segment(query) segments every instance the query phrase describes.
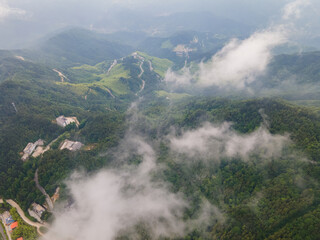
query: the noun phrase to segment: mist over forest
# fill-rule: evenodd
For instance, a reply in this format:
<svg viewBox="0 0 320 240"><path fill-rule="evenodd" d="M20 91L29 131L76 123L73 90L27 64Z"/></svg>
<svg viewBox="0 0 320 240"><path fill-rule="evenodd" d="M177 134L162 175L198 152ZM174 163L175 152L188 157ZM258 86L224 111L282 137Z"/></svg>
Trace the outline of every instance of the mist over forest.
<svg viewBox="0 0 320 240"><path fill-rule="evenodd" d="M177 0L169 1L123 0L93 1L77 0L0 0L0 223L0 239L48 240L99 239L113 240L142 239L176 240L229 239L320 239L320 18L320 3L314 0L243 0L211 1Z"/></svg>

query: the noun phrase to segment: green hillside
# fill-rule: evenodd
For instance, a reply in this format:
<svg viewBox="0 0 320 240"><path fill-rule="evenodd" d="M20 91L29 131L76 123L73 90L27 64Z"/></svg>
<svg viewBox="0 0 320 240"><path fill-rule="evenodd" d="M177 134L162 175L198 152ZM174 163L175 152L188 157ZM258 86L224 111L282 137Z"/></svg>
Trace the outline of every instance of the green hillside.
<svg viewBox="0 0 320 240"><path fill-rule="evenodd" d="M70 207L75 200L65 182L76 171L82 172L89 180L102 171L125 181L121 194L129 198L138 193L144 196L149 189L159 191L161 196L172 198L171 193L181 199L181 211L174 209L177 221L185 227L180 235L170 234L156 239L188 240L193 239L253 239L257 240L278 239L319 239L320 207L320 121L318 86L318 53L314 52L297 55L280 55L273 60L267 74L250 86L258 94L248 97L236 92L227 98L221 90L208 88L201 92L170 89L163 80L169 67L179 69L183 59L171 51L176 45L183 44L199 48L199 52L189 56L191 61L198 62L200 56L210 55L215 48L224 41L217 36L208 38L205 46L201 49L199 41L206 39L206 34L199 35L199 40L194 39L195 32L179 33L171 37L153 38L148 45L136 49L111 42L112 36L79 30L71 30L52 37L47 41L42 50L0 51L0 198L15 200L26 213L32 203L45 204L45 197L35 185L35 172L39 173L39 183L51 197L59 186L61 190L58 205ZM116 239L154 239L149 218L140 217L130 229L121 229ZM39 139L44 140L44 145L51 147L41 155L29 158L26 162L21 160L24 148ZM79 151L71 151L60 148L65 140L78 141L84 144ZM64 128L57 125L57 117L61 116L76 117L79 123L71 123ZM287 78L292 75L296 76L293 87L280 91ZM147 181L146 186L136 187L130 178L131 170L139 181ZM133 35L136 45L146 36ZM112 37L123 39L127 34L118 33ZM150 169L150 174L140 176L142 170ZM44 219L54 221L47 210ZM171 222L164 218L159 220L165 225ZM7 208L7 204L0 204L1 212ZM101 189L92 189L102 198L99 194ZM268 90L259 96L261 89ZM196 69L196 64L190 64L191 68ZM151 196L152 202L158 200ZM144 158L150 159L146 164Z"/></svg>

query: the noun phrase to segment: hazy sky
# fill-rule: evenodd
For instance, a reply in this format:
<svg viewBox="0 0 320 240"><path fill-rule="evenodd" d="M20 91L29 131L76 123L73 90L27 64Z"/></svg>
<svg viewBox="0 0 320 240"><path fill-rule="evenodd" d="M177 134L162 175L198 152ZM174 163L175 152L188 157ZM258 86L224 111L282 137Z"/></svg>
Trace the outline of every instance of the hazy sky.
<svg viewBox="0 0 320 240"><path fill-rule="evenodd" d="M42 37L46 34L65 27L72 26L94 27L98 23L102 23L107 16L123 9L134 11L138 14L143 14L162 15L176 12L195 11L208 11L214 14L259 27L268 24L281 16L281 9L290 0L184 0L104 0L4 0L0 0L0 30L1 34L0 43L0 48L4 48L17 47L26 45L31 41ZM309 8L308 21L309 26L318 27L320 20L317 10L320 4L318 0L310 0L314 5ZM104 24L108 27L108 21Z"/></svg>

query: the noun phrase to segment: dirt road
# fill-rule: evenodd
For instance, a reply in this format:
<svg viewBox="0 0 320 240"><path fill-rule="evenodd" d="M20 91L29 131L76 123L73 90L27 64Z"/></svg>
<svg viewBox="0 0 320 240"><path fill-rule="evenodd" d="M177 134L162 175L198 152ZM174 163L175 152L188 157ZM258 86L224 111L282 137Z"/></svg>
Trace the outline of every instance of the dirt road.
<svg viewBox="0 0 320 240"><path fill-rule="evenodd" d="M57 72L61 80L61 82L64 82L65 78L67 81L67 77L59 71L57 69L53 69L54 72L55 70L56 74Z"/></svg>

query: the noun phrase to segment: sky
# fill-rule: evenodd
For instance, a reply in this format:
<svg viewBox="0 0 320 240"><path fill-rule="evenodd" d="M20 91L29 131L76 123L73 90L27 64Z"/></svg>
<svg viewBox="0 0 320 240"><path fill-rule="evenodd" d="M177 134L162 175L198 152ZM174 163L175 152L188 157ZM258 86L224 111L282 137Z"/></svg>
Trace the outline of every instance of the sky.
<svg viewBox="0 0 320 240"><path fill-rule="evenodd" d="M44 36L55 31L72 26L108 28L111 23L106 20L106 16L110 16L116 12L130 11L138 15L150 14L155 16L166 15L177 12L202 11L207 11L219 16L232 19L242 23L258 27L267 25L281 17L281 10L288 0L217 0L213 1L209 0L172 0L168 1L152 0L108 0L106 1L100 0L0 0L0 30L1 34L0 43L0 48L19 48L27 46L35 40L40 39ZM313 7L309 9L309 17L308 28L317 29L320 18L316 9L320 4L314 0L310 0L313 2Z"/></svg>

